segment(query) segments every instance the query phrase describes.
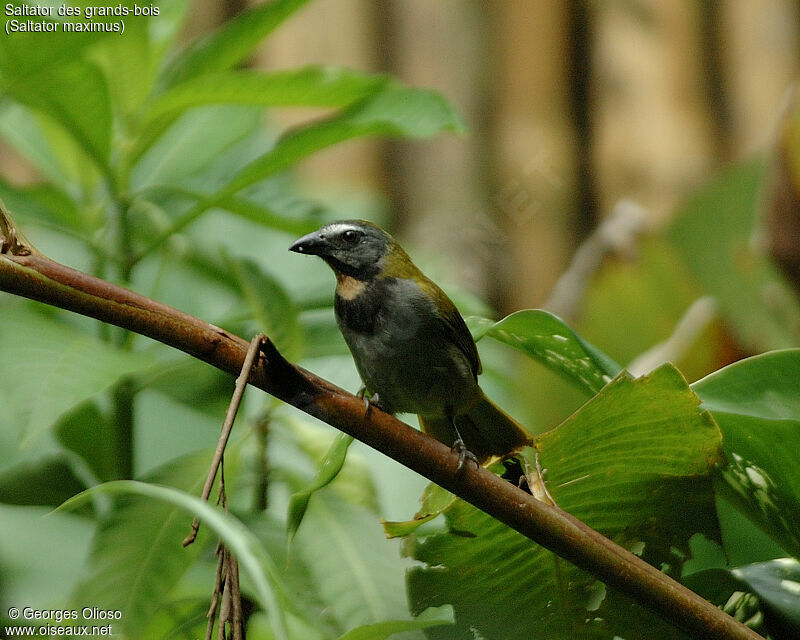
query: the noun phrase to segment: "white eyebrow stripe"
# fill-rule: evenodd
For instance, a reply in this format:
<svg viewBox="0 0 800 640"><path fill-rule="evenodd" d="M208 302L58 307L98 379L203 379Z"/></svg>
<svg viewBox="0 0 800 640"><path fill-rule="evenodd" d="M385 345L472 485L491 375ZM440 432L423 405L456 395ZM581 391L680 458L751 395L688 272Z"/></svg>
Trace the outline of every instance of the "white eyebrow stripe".
<svg viewBox="0 0 800 640"><path fill-rule="evenodd" d="M351 224L339 223L332 223L325 228L326 232L330 233L334 235L339 235L343 233L348 230L360 230L357 226Z"/></svg>

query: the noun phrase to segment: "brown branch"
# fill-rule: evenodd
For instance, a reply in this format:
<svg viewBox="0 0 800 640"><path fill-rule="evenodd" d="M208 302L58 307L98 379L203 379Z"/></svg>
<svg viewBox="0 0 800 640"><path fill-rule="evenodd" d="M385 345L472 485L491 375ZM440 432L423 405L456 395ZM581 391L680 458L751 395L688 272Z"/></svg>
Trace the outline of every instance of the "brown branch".
<svg viewBox="0 0 800 640"><path fill-rule="evenodd" d="M603 581L693 637L706 640L755 640L761 637L697 595L562 510L542 502L485 469L469 465L457 473L458 457L445 445L377 409L365 413L363 400L286 361L269 341L249 381L253 385L364 442L434 482ZM41 255L6 249L20 245L1 235L5 227L13 230L13 224L0 225L0 289L104 321L149 337L183 351L235 376L239 374L247 352L248 342L217 327L145 297L54 262Z"/></svg>

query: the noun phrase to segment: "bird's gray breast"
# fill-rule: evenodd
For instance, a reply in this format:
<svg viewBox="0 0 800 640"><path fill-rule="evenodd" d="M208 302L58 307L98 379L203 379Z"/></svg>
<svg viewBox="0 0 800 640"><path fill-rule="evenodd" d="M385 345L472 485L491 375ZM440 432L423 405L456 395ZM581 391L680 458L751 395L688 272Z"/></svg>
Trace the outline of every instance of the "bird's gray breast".
<svg viewBox="0 0 800 640"><path fill-rule="evenodd" d="M381 405L392 412L407 412L428 415L443 415L470 402L477 388L468 359L447 334L434 302L412 279L385 278L370 282L360 295L350 300L337 297L335 306L337 321L353 356L361 378L370 392L379 394Z"/></svg>

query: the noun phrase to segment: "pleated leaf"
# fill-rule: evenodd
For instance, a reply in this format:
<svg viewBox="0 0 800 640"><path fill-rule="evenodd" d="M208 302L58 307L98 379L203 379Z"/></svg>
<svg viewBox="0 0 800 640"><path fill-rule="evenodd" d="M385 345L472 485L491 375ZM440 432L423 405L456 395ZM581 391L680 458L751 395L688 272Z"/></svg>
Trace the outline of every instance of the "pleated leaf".
<svg viewBox="0 0 800 640"><path fill-rule="evenodd" d="M718 540L710 473L711 467L721 459L719 431L678 372L669 364L638 380L621 374L561 426L537 438L548 487L559 506L654 564L679 574L682 561L688 556L688 539L697 532ZM587 574L462 501L457 500L444 509L446 530L408 538L408 553L424 564L409 573L409 591L413 612L450 602L456 610L456 625L427 630L428 636L435 639L472 637L474 632L487 639L572 638L610 638L617 634L628 639L678 638L680 634L625 598L608 590Z"/></svg>

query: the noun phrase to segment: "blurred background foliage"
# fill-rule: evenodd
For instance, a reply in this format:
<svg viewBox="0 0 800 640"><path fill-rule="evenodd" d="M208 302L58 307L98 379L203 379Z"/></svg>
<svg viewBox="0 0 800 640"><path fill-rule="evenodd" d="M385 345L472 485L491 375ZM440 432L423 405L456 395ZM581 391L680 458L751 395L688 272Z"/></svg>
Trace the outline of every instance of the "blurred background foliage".
<svg viewBox="0 0 800 640"><path fill-rule="evenodd" d="M443 285L466 315L490 317L533 306L550 310L635 375L659 371L631 386L622 379L566 424L579 432L588 415L619 402L633 413L647 397L675 398L646 406L662 415L681 405L673 424L706 425L687 386L660 364L672 361L690 383L741 358L800 343L800 104L792 86L800 66L800 9L791 1L450 2L342 0L279 0L267 4L230 1L160 2L158 17L125 19L126 35L17 33L0 38L0 195L34 246L59 262L111 280L244 336L265 330L289 358L349 389L358 389L357 375L332 317L332 277L324 265L286 252L293 238L334 218L370 217L399 235L423 269ZM198 494L232 387L229 377L158 344L87 319L2 295L0 313L0 622L10 606L120 608L127 637L190 638L201 634L213 575L213 535L205 529L189 551L178 548L192 517L173 502L93 492L89 505L41 518L69 497L107 480L131 477ZM603 610L581 628L586 637L653 637L653 620L606 593L604 587L518 539L481 515L426 490L426 505L454 530L490 538L499 557L427 524L405 541L386 540L378 519L409 521L426 482L357 443L335 440L350 455L333 483L314 494L290 548L285 543L289 496L310 487L335 433L251 388L225 464L232 509L258 539L280 576L271 580L282 614L267 616L257 579L244 577L254 608L247 631L253 637L335 638L357 628L367 639L453 620L448 608L409 621L409 610L454 603L459 626L431 627L435 637L463 637L466 624L493 638L484 625L514 603L526 581L566 580L569 605L554 609L547 588L535 593L525 619L544 620L544 638L574 635L557 614ZM726 456L744 450L762 466L732 465L712 487L707 468L719 444L708 431L664 448L664 464L676 490L653 514L653 497L635 454L653 434L645 429L616 444L631 458L615 471L635 488L633 505L605 504L620 485L563 491L556 498L629 548L648 541L645 556L773 637L793 637L800 614L775 584L800 581L796 560L800 478L788 455L799 445L796 359L776 357L718 373L693 387L722 428ZM483 387L536 433L550 429L572 415L593 394L541 363L541 336L570 336L570 330L542 315L517 317L516 331L534 344L523 357L487 321L472 320L484 360ZM596 455L578 438L567 445L549 440L556 480L571 452L595 471L614 461ZM729 403L762 392L766 404L741 413ZM478 581L473 558L494 557L496 572ZM776 427L763 442L747 439L754 421ZM475 587L439 602L438 585L457 591L469 575ZM683 498L692 510L688 526L666 526L680 518ZM530 571L509 593L505 572ZM405 554L451 573L438 576L401 554ZM770 451L782 446L787 456L769 464ZM777 481L759 495L759 477Z"/></svg>

